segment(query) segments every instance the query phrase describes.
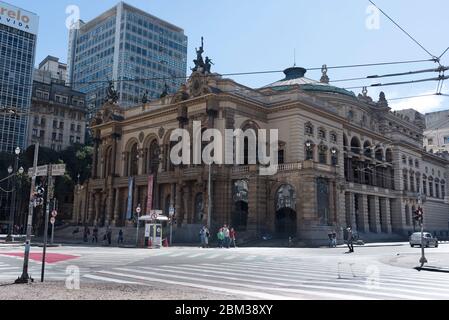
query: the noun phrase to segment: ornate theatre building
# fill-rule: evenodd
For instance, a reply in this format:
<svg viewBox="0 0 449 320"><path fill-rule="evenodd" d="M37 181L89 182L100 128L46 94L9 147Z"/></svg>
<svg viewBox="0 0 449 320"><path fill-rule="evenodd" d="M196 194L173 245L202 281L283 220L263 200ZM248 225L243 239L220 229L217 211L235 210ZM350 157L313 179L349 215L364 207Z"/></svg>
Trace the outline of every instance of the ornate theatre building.
<svg viewBox="0 0 449 320"><path fill-rule="evenodd" d="M210 224L214 235L217 228L225 224L236 227L240 237L253 238L268 234L281 237L293 236L304 243L317 244L327 241L328 231L336 230L341 238L343 229L350 225L365 239L391 239L406 236L415 229L413 215L420 197L423 203L426 230L446 235L449 219L449 205L447 191L448 161L426 152L423 148L424 119L419 113L410 111L408 115L392 112L383 92L377 102L369 97L365 89L360 95L330 85L324 65L321 81L307 79L305 69L296 67L285 70L285 79L259 89L252 89L209 71L210 67L195 60L196 66L186 84L174 95L163 94L159 100L148 102L144 98L141 104L126 110L116 103L113 92L91 125L95 143L92 177L86 184L75 189L74 222L102 226L130 226L130 209L141 205L143 213L147 212L149 176L153 176L152 209L162 210L167 216L171 206L175 209L175 241L197 240L199 228L208 223L208 209L211 208ZM208 195L209 165L172 165L169 154L175 143L169 141L173 129L182 128L192 131L193 121L201 121L202 128L231 129L279 129L279 141L277 173L271 176L259 175L259 165L211 165L211 202Z"/></svg>

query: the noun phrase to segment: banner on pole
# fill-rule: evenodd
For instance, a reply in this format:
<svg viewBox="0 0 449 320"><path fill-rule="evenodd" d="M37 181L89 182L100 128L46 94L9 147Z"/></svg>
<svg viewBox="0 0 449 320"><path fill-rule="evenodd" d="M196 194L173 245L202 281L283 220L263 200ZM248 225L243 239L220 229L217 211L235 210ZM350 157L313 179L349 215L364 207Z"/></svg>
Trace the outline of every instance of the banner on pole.
<svg viewBox="0 0 449 320"><path fill-rule="evenodd" d="M133 177L129 177L128 188L128 199L127 210L127 214L126 216L127 220L131 220L133 211L132 209L133 185L134 179Z"/></svg>
<svg viewBox="0 0 449 320"><path fill-rule="evenodd" d="M154 177L153 175L149 175L148 178L148 184L147 201L147 205L146 212L148 216L151 213L153 201L153 193L154 181Z"/></svg>

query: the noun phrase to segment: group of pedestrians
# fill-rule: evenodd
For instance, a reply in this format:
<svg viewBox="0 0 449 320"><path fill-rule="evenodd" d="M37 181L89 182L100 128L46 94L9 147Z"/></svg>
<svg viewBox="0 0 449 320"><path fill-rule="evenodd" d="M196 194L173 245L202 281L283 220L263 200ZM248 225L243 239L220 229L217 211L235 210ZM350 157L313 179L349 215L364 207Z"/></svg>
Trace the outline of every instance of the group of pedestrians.
<svg viewBox="0 0 449 320"><path fill-rule="evenodd" d="M218 248L229 248L233 247L236 248L236 233L235 229L225 224L225 225L218 230L217 234ZM199 234L202 248L209 248L209 240L211 236L209 229L205 226L203 226Z"/></svg>
<svg viewBox="0 0 449 320"><path fill-rule="evenodd" d="M108 226L103 236L103 244L105 245L109 245L109 247L112 243L112 229ZM99 244L98 243L99 230L97 226L94 226L92 233L91 243ZM84 227L83 238L83 242L88 243L89 242L90 230L91 229L87 226ZM122 229L120 229L117 240L117 244L119 245L124 243L124 234Z"/></svg>
<svg viewBox="0 0 449 320"><path fill-rule="evenodd" d="M354 240L356 240L353 231L351 227L347 227L346 230L346 241L349 251L346 253L354 253ZM329 243L329 247L332 248L336 248L337 246L337 232L334 230L328 233Z"/></svg>

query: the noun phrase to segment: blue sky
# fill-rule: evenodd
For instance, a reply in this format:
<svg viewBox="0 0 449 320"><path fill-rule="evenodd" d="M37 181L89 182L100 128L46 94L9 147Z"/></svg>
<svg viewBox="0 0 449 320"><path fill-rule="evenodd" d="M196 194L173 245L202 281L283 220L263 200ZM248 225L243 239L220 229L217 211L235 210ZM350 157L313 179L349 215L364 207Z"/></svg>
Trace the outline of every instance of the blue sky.
<svg viewBox="0 0 449 320"><path fill-rule="evenodd" d="M231 0L215 1L193 0L128 0L126 2L183 28L189 39L189 67L193 66L195 47L199 46L201 36L205 37L205 53L214 60L215 65L213 70L220 73L230 73L273 70L282 70L293 65L296 48L296 65L308 68L319 67L324 64L331 66L407 60L429 59L429 55L414 43L387 19L381 15L378 29L368 29L365 22L370 17L366 10L370 4L367 0L258 0ZM6 0L10 3L36 13L40 16L39 35L36 64L48 55L59 56L65 63L67 54L66 6L79 5L81 19L88 21L116 4L118 0ZM377 4L418 40L434 55L439 56L449 45L447 13L449 9L449 1L445 0L389 0L374 0ZM328 75L333 80L396 72L403 72L438 67L433 62L417 64L368 68L329 70ZM395 109L414 107L422 112L449 109L449 98L431 96L430 97L393 101L389 104ZM388 99L432 93L436 92L437 82L383 87ZM251 87L260 87L284 77L281 73L263 75L237 76L231 78ZM337 83L341 87L349 87L381 82L387 82L436 77L437 73L426 73L419 76ZM314 79L320 79L320 71L310 71L307 76ZM369 88L369 93L376 101L380 90ZM449 65L449 51L442 60L442 65ZM354 89L357 95L362 89Z"/></svg>

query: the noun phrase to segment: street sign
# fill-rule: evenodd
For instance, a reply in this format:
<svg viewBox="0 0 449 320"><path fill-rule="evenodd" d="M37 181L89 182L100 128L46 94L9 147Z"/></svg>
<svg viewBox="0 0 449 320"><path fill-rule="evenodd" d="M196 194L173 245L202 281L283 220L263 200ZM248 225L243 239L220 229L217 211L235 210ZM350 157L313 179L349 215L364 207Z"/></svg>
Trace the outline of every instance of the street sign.
<svg viewBox="0 0 449 320"><path fill-rule="evenodd" d="M53 224L54 224L56 220L53 216L50 220L50 223Z"/></svg>
<svg viewBox="0 0 449 320"><path fill-rule="evenodd" d="M47 176L48 170L48 166L46 165L42 166L37 167L37 171L36 176ZM32 167L33 168L29 168L28 173L28 174L31 178L34 174L34 168Z"/></svg>
<svg viewBox="0 0 449 320"><path fill-rule="evenodd" d="M53 210L51 214L53 216L51 217L56 217L57 215L57 211L55 210Z"/></svg>
<svg viewBox="0 0 449 320"><path fill-rule="evenodd" d="M62 176L65 174L66 170L66 165L64 164L57 164L51 166L52 174L52 176ZM37 167L37 171L36 176L47 176L48 174L48 170L49 166L47 165L43 165L45 166L41 166ZM32 177L34 173L34 168L29 168L28 173L29 176Z"/></svg>
<svg viewBox="0 0 449 320"><path fill-rule="evenodd" d="M52 176L63 176L65 174L66 170L66 165L64 164L55 164L51 166L51 172Z"/></svg>
<svg viewBox="0 0 449 320"><path fill-rule="evenodd" d="M174 207L170 207L169 210L169 216L172 217L175 213L175 208Z"/></svg>
<svg viewBox="0 0 449 320"><path fill-rule="evenodd" d="M137 207L136 210L137 213L140 213L141 211L141 207Z"/></svg>

